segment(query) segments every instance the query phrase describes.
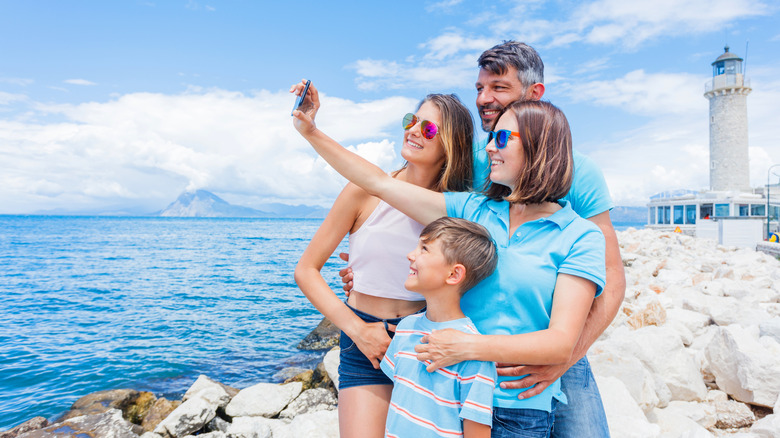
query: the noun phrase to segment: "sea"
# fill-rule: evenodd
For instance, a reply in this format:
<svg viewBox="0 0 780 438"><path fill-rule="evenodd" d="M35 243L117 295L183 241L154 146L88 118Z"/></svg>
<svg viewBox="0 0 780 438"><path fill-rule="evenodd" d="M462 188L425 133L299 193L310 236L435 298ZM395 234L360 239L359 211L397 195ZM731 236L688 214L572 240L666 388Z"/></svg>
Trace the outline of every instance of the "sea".
<svg viewBox="0 0 780 438"><path fill-rule="evenodd" d="M296 346L323 318L297 288L292 275L295 265L322 219L107 217L44 216L0 216L0 432L39 415L53 420L65 413L76 399L96 391L125 388L154 392L155 396L178 400L200 374L240 389L261 382L278 382L318 363L325 353L298 350ZM345 238L323 268L323 276L337 294L343 298L338 271L346 264L336 256L347 249ZM616 229L641 228L643 224L616 223Z"/></svg>

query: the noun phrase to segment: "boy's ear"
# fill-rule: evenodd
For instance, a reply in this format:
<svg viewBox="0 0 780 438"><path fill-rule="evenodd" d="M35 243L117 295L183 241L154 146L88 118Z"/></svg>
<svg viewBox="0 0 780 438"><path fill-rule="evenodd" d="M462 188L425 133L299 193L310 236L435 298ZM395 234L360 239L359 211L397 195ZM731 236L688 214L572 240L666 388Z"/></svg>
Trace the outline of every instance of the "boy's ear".
<svg viewBox="0 0 780 438"><path fill-rule="evenodd" d="M450 273L445 282L449 285L456 285L460 283L465 279L466 273L466 268L461 264L456 264L451 267Z"/></svg>

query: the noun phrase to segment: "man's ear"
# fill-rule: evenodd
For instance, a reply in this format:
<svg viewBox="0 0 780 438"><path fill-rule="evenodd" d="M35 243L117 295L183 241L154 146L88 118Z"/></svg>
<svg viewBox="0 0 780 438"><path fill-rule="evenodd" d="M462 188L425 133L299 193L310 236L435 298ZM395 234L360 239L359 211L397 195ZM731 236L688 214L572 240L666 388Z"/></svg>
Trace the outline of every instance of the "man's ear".
<svg viewBox="0 0 780 438"><path fill-rule="evenodd" d="M466 268L461 264L456 264L452 266L449 276L447 277L446 282L449 285L456 285L460 283L465 279L466 275Z"/></svg>
<svg viewBox="0 0 780 438"><path fill-rule="evenodd" d="M526 91L525 100L534 100L538 101L543 97L545 90L544 84L540 83L535 83L528 87Z"/></svg>

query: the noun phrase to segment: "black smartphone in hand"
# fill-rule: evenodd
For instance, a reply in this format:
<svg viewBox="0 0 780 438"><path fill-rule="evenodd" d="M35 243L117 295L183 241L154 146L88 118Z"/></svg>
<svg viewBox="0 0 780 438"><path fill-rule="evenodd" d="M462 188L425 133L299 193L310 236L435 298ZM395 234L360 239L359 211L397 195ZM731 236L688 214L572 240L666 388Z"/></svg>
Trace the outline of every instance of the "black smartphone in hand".
<svg viewBox="0 0 780 438"><path fill-rule="evenodd" d="M312 80L307 80L305 86L301 95L297 97L292 111L291 114L296 110L299 109L302 104L303 103L309 88L311 81Z"/></svg>

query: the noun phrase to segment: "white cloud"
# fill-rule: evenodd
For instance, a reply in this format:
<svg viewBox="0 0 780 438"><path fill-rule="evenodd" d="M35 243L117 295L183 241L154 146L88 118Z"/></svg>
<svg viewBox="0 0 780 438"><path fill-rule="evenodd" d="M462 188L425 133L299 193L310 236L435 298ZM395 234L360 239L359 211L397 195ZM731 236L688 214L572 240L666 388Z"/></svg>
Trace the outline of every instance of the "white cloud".
<svg viewBox="0 0 780 438"><path fill-rule="evenodd" d="M426 11L431 12L438 13L445 12L443 13L449 12L448 9L456 6L462 3L463 0L443 0L426 6Z"/></svg>
<svg viewBox="0 0 780 438"><path fill-rule="evenodd" d="M649 41L663 37L711 33L716 29L727 29L738 20L770 13L772 9L760 0L660 0L652 2L627 2L623 0L598 0L583 4L569 10L568 14L556 11L557 19L539 18L550 15L542 1L519 0L508 8L489 9L473 18L469 24L477 35L469 35L468 30L448 28L440 35L420 44L421 55L409 57L402 61L371 59L359 60L350 66L358 75L357 83L360 89L369 90L429 87L433 84L454 87L471 87L477 58L481 52L503 40L512 39L526 42L538 48L552 48L581 43L602 46L612 46L632 50Z"/></svg>
<svg viewBox="0 0 780 438"><path fill-rule="evenodd" d="M247 202L259 203L280 200L290 203L330 203L345 181L326 165L294 129L289 114L293 99L287 92L259 91L252 95L214 89L195 93L168 95L149 93L129 93L109 102L94 102L75 105L30 105L41 119L61 118L59 123L35 123L23 120L0 120L0 183L4 188L0 195L4 213L21 213L54 208L85 209L113 204L146 206L150 212L165 206L186 188L204 188L226 197L239 197ZM414 108L416 101L397 97L362 103L321 95L322 107L316 121L323 131L370 160L389 170L400 165L400 159L396 157L394 140L401 137L399 115Z"/></svg>
<svg viewBox="0 0 780 438"><path fill-rule="evenodd" d="M92 86L97 85L97 84L88 80L82 79L68 79L63 81L65 83L73 85L88 86Z"/></svg>
<svg viewBox="0 0 780 438"><path fill-rule="evenodd" d="M0 77L0 83L4 83L9 84L21 86L27 86L32 84L35 82L31 79L23 78L6 78Z"/></svg>
<svg viewBox="0 0 780 438"><path fill-rule="evenodd" d="M27 96L22 94L10 93L0 91L0 105L8 105L15 102L27 101Z"/></svg>
<svg viewBox="0 0 780 438"><path fill-rule="evenodd" d="M573 11L565 27L575 29L591 44L620 44L626 47L634 47L656 37L674 35L689 35L727 28L731 22L739 19L762 15L768 12L768 6L761 1L755 0L658 0L651 2L627 2L619 0L599 0L581 6Z"/></svg>
<svg viewBox="0 0 780 438"><path fill-rule="evenodd" d="M617 107L632 113L651 115L656 115L674 113L683 114L706 108L706 101L702 96L706 77L683 73L647 73L643 70L634 70L619 78L611 80L591 81L586 81L575 83L567 82L556 86L563 90L574 102L590 102L597 105Z"/></svg>

